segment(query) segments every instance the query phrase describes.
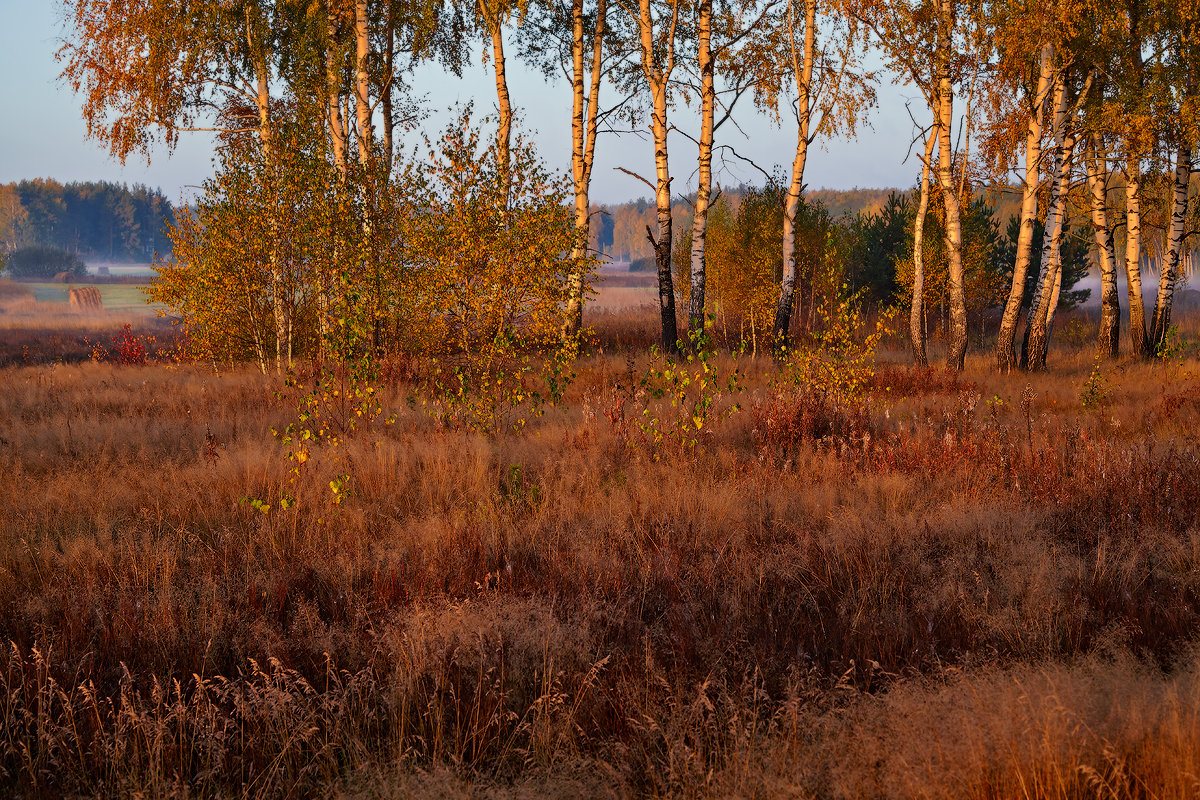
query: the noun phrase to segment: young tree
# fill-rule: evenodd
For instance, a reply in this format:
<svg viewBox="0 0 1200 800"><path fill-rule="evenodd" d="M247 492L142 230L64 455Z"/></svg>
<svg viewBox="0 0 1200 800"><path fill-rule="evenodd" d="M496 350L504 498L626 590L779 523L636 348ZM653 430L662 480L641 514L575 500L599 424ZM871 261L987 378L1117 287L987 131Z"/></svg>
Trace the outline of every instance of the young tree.
<svg viewBox="0 0 1200 800"><path fill-rule="evenodd" d="M406 245L412 264L414 314L430 347L446 343L466 354L486 354L498 340L516 337L548 345L559 337L563 308L569 295L568 277L575 267L561 256L572 249L575 235L565 182L548 172L519 134L511 144L507 166L502 161L500 142L493 140L487 145L465 111L443 134L431 153L428 187L414 199L421 212ZM499 179L506 169L510 179L506 188Z"/></svg>
<svg viewBox="0 0 1200 800"><path fill-rule="evenodd" d="M571 251L571 261L579 268L588 263L591 229L590 187L597 140L602 124L624 105L623 99L603 110L600 104L602 85L625 55L621 50L622 38L613 32L607 0L546 0L531 7L522 29L522 56L539 66L547 76L560 71L569 78L572 94L571 140L574 215L577 240ZM581 331L586 275L576 270L570 277L570 294L563 327L564 338L573 339Z"/></svg>
<svg viewBox="0 0 1200 800"><path fill-rule="evenodd" d="M852 13L874 32L875 43L893 71L919 89L926 100L938 132L938 144L936 177L945 215L944 232L948 270L949 313L951 330L947 365L954 370L963 369L967 345L967 317L962 258L962 198L965 186L965 158L960 159L961 176L955 176L954 139L954 100L957 86L968 77L968 67L981 62L986 42L978 3L968 0L924 0L920 2L880 2L876 0L854 0ZM971 115L969 108L965 117L969 122Z"/></svg>
<svg viewBox="0 0 1200 800"><path fill-rule="evenodd" d="M1160 352L1170 326L1172 303L1188 233L1187 227L1190 181L1193 170L1193 146L1200 138L1200 3L1195 0L1177 0L1167 6L1160 39L1167 75L1164 98L1169 110L1164 119L1167 144L1175 149L1176 154L1173 175L1166 247L1160 274L1150 333L1149 352Z"/></svg>
<svg viewBox="0 0 1200 800"><path fill-rule="evenodd" d="M917 366L924 367L928 365L927 357L924 301L925 289L924 233L930 195L930 170L933 154L940 132L940 127L934 124L926 135L918 203L916 210L913 232L913 260L914 268L909 323L909 330L914 359Z"/></svg>
<svg viewBox="0 0 1200 800"><path fill-rule="evenodd" d="M853 4L845 6L833 1L819 7L824 0L787 0L786 11L775 33L777 62L788 66L780 74L785 86L779 94L790 98L792 90L796 93L791 103L797 125L796 147L786 196L781 247L783 267L773 329L776 348L787 348L795 310L795 293L798 277L795 240L797 216L800 206L809 147L820 136L840 132L853 134L858 124L874 104L874 76L862 69L858 48L861 44Z"/></svg>
<svg viewBox="0 0 1200 800"><path fill-rule="evenodd" d="M639 78L650 94L651 131L655 156L655 182L645 182L654 190L656 209L656 234L647 225L647 234L653 248L658 280L658 293L663 349L670 353L678 353L679 343L672 270L673 223L671 201L671 178L668 153L669 114L672 80L677 64L680 19L683 9L683 0L638 0L636 6L622 4L635 29L639 52L638 66Z"/></svg>
<svg viewBox="0 0 1200 800"><path fill-rule="evenodd" d="M310 324L316 271L327 269L329 225L341 222L329 209L330 180L324 142L304 126L289 124L276 128L280 147L270 156L248 135L226 137L218 151L219 167L215 177L207 181L193 211L181 214L171 232L175 262L160 265L150 291L151 298L174 309L188 328L190 345L198 356L216 360L252 358L265 374L273 364L280 371L313 336Z"/></svg>
<svg viewBox="0 0 1200 800"><path fill-rule="evenodd" d="M1051 180L1050 198L1044 230L1041 264L1041 274L1030 309L1022 345L1021 364L1031 370L1039 370L1045 367L1050 329L1058 302L1061 283L1061 241L1065 222L1067 197L1070 190L1074 149L1079 136L1076 120L1078 110L1090 91L1092 79L1090 73L1079 88L1075 86L1079 76L1068 69L1060 69L1054 81L1054 121L1051 131L1054 141Z"/></svg>
<svg viewBox="0 0 1200 800"><path fill-rule="evenodd" d="M59 58L67 63L63 73L75 90L85 94L83 110L89 135L101 141L122 161L135 152L148 156L150 146L160 136L172 147L181 131L213 130L227 137L252 131L266 160L275 156L273 107L280 99L271 82L283 72L286 44L294 34L295 10L289 4L264 0L234 4L208 0L188 4L177 0L135 0L117 5L101 0L68 0L75 35L59 50ZM276 346L282 348L286 337L287 311L281 301L274 308ZM273 296L283 297L282 272L276 263ZM271 247L281 243L278 235L267 237ZM276 362L281 370L283 350L276 350Z"/></svg>
<svg viewBox="0 0 1200 800"><path fill-rule="evenodd" d="M776 299L776 289L781 265L778 245L782 224L782 189L769 183L766 187L748 189L737 193L719 193L708 211L705 254L706 270L706 311L711 310L717 324L730 341L729 325L737 326L736 340L744 345L748 342L751 353L757 355L760 343L768 347L767 337ZM692 305L690 277L694 249L691 238L694 226L683 225L677 239L674 257L682 299Z"/></svg>
<svg viewBox="0 0 1200 800"><path fill-rule="evenodd" d="M1005 53L1016 51L1016 59L1001 59L1001 69L1014 76L1013 80L998 80L994 84L998 100L1012 95L1012 83L1023 85L1021 95L1025 101L1019 112L1026 118L1021 210L1012 281L1008 298L1005 305L997 338L996 351L997 367L1002 371L1011 371L1019 363L1014 349L1019 312L1025 302L1026 276L1032 255L1033 233L1038 207L1037 197L1041 171L1043 133L1047 106L1052 93L1055 56L1055 47L1048 41L1043 41L1038 49L1036 82L1024 80L1026 60L1022 48L1013 48ZM1023 19L1002 20L1001 31L1016 33ZM1008 142L1001 142L1000 147L1005 147Z"/></svg>

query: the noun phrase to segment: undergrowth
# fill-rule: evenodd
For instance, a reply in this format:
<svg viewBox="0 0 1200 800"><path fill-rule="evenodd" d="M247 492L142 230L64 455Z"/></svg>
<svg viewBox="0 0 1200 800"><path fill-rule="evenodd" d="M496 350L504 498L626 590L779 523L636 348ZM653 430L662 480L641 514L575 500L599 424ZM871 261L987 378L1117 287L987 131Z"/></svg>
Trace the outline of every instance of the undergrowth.
<svg viewBox="0 0 1200 800"><path fill-rule="evenodd" d="M488 399L477 376L463 376L463 404L437 391L428 362L386 360L360 385L348 375L299 371L290 390L250 371L191 364L56 364L7 368L0 404L0 641L0 789L26 796L513 796L1080 797L1194 797L1200 742L1196 641L1200 626L1200 415L1186 358L1171 370L1135 363L1104 368L1104 403L1086 401L1091 352L1059 355L1062 375L996 376L982 355L962 375L873 364L844 380L808 367L783 381L776 363L703 346L676 363L625 352L586 355L557 367L539 359ZM331 473L353 487L337 505L326 501ZM648 411L661 422L662 438L646 431ZM263 497L270 514L242 500Z"/></svg>

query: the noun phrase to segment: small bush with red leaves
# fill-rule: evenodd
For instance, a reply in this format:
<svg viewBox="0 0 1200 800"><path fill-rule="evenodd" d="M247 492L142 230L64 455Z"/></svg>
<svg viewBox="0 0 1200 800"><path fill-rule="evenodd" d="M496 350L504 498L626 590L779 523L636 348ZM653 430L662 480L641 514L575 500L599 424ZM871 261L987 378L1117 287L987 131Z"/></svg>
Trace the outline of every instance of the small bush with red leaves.
<svg viewBox="0 0 1200 800"><path fill-rule="evenodd" d="M98 344L93 345L91 357L94 362L111 362L123 365L143 365L147 363L148 355L148 348L154 344L154 340L152 336L135 333L129 323L123 325L121 329L112 336L110 347Z"/></svg>

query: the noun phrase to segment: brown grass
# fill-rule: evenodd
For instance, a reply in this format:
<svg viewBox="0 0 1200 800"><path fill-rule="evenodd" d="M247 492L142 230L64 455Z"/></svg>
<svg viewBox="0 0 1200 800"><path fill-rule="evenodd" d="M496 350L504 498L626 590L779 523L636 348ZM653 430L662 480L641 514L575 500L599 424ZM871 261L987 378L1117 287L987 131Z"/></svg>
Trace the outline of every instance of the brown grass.
<svg viewBox="0 0 1200 800"><path fill-rule="evenodd" d="M420 407L421 364L390 368L383 406L398 416L334 451L318 451L297 477L271 432L296 419L296 396L260 374L192 365L37 364L4 368L0 407L0 639L0 788L28 796L458 796L891 797L1195 797L1200 757L1200 471L1197 361L1104 367L1106 403L1084 409L1079 396L1094 364L1085 346L1064 345L1046 375L994 375L987 354L973 355L964 377L907 369L893 352L861 405L774 395L770 360L742 358L744 412L710 422L694 446L654 445L638 427L644 409L671 411L638 391L654 320L628 314L605 316L564 402L517 434L484 435L440 424ZM351 497L334 507L327 482L349 473ZM249 496L272 504L268 515L251 508ZM279 508L282 492L298 497L294 509Z"/></svg>

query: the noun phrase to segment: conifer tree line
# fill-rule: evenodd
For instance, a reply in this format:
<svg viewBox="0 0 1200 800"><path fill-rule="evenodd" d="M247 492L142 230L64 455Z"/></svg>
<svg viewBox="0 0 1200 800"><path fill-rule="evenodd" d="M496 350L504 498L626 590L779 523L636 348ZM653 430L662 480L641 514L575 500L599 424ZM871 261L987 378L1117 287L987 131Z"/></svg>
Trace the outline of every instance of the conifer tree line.
<svg viewBox="0 0 1200 800"><path fill-rule="evenodd" d="M66 0L73 31L60 51L66 77L81 95L89 132L122 159L144 155L159 139L172 146L188 130L214 130L220 139L218 170L197 205L173 230L179 268L164 272L158 296L180 310L210 347L283 368L294 355L348 336L377 349L440 346L470 352L514 333L547 340L579 333L595 254L590 186L597 150L620 141L609 132L638 130L653 144L653 162L623 167L653 195L653 219L643 227L656 273L663 348L673 352L705 323L715 297L736 282L724 262L744 264L740 296L756 337L778 352L806 333L821 292L843 292L855 273L904 299L914 360L925 363L930 329L944 331L948 368L963 369L971 311L1000 307L994 359L1000 370L1044 368L1055 316L1088 259L1101 276L1097 353L1117 357L1124 325L1131 354L1152 358L1169 334L1173 294L1189 258L1196 209L1192 194L1200 45L1200 0L485 0L448 4L426 0L128 0ZM902 202L905 246L891 248L891 274L862 276L879 249L869 236L896 236L896 218L834 223L807 192L805 174L811 148L866 124L879 91L915 92L911 155L918 186ZM713 176L714 159L746 159L731 132L756 109L795 134L795 146L766 187L741 205L761 215L724 206ZM414 69L433 62L456 74L482 53L496 85L491 115L467 108L421 148L402 147L424 116ZM521 133L520 106L507 81L511 59L563 78L562 131L571 133L571 164L561 178L541 161ZM985 218L985 194L1016 186L1021 198L1014 223ZM684 177L696 176L684 220L674 213ZM1122 317L1117 272L1124 271L1128 313ZM1153 301L1143 302L1143 281L1156 277Z"/></svg>
<svg viewBox="0 0 1200 800"><path fill-rule="evenodd" d="M35 179L0 185L0 249L10 252L18 249L39 246L67 250L87 260L148 263L157 255L168 256L172 247L166 231L175 220L172 204L159 190L140 185L130 186L108 182L73 182L64 184L51 179Z"/></svg>

